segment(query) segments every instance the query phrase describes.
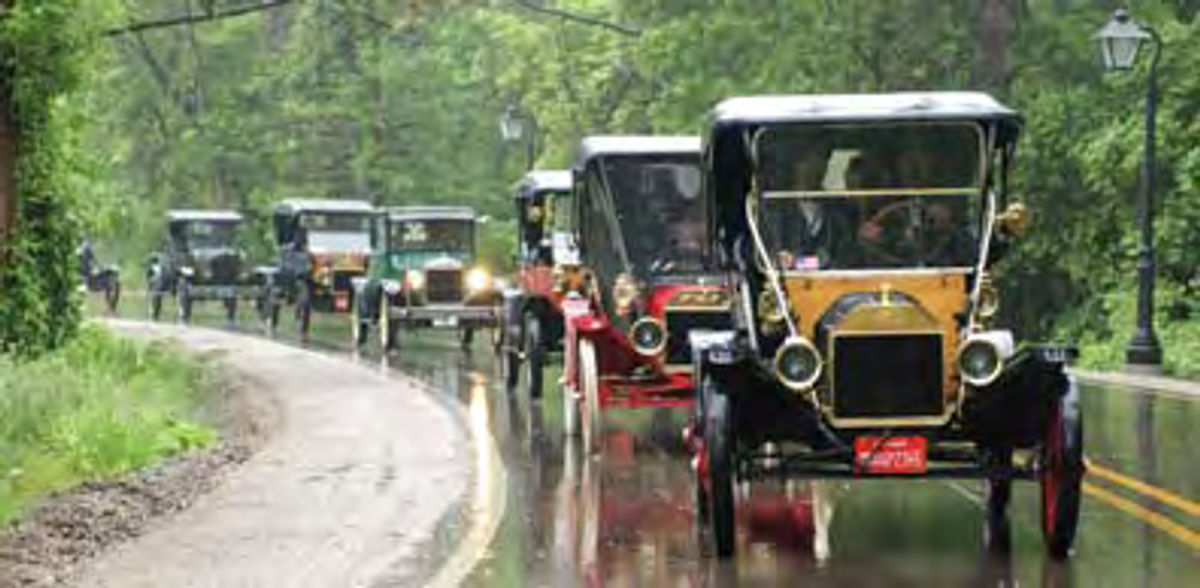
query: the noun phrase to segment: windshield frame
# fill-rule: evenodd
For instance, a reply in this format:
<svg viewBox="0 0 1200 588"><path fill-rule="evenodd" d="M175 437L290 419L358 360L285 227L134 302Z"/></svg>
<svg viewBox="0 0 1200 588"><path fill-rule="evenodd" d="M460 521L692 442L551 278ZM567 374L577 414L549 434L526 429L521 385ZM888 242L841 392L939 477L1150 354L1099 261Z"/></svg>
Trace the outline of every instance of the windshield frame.
<svg viewBox="0 0 1200 588"><path fill-rule="evenodd" d="M477 240L477 220L457 217L449 218L393 218L389 217L386 224L387 230L385 237L386 249L389 254L430 253L464 254L473 257ZM402 230L402 226L411 223L451 223L461 226L466 232L467 242L464 247L451 247L440 244L436 246L407 246L403 243L403 239L397 239L397 231Z"/></svg>
<svg viewBox="0 0 1200 588"><path fill-rule="evenodd" d="M187 220L176 221L176 228L172 230L172 237L185 251L227 249L238 249L239 231L244 223L240 220L187 219ZM229 227L228 238L216 245L208 244L199 245L195 242L193 228L201 225L212 227Z"/></svg>
<svg viewBox="0 0 1200 588"><path fill-rule="evenodd" d="M979 199L979 204L974 210L968 209L969 217L958 228L976 231L980 238L985 227L990 178L988 178L991 136L990 127L973 120L933 120L905 121L796 123L764 124L747 133L746 145L749 151L750 175L750 189L744 202L746 221L760 246L766 249L768 245L763 238L762 213L763 202L777 200L815 200L838 199L849 201L858 198L881 197L956 197ZM790 128L817 127L836 130L932 127L967 127L973 132L977 146L975 184L968 186L915 188L911 187L851 189L845 188L813 190L763 190L764 173L769 172L761 164L762 138L769 132ZM761 255L754 255L754 264L764 273L774 272L785 277L797 276L808 277L820 276L837 277L885 274L972 273L979 265L978 258L983 252L981 237L962 265L879 265L870 267L790 268L779 267L777 260L768 258L771 268L766 268Z"/></svg>
<svg viewBox="0 0 1200 588"><path fill-rule="evenodd" d="M614 249L610 254L615 257L621 270L643 278L656 279L674 275L711 273L713 269L711 249L708 242L711 234L711 215L703 187L704 165L700 154L664 152L663 153L607 154L591 158L582 173L583 181L578 182L571 205L575 214L572 220L572 229L584 239L584 230L592 230L591 225L608 233ZM629 236L635 229L621 222L621 215L635 214L638 210L627 205L622 209L618 205L612 183L613 177L610 166L614 164L627 165L642 169L654 166L681 166L693 168L697 182L692 199L686 200L693 213L699 214L697 227L704 233L700 240L700 247L695 253L694 263L683 269L673 268L655 269L653 256L639 260L641 248L630 246ZM584 212L584 208L592 208L592 212ZM598 253L586 253L590 258Z"/></svg>

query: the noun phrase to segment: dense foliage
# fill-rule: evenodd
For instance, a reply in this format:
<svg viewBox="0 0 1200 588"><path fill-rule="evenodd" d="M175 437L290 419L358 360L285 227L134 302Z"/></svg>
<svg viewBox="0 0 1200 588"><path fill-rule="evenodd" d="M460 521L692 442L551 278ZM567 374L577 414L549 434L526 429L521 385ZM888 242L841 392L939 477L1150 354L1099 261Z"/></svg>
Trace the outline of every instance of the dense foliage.
<svg viewBox="0 0 1200 588"><path fill-rule="evenodd" d="M380 203L468 202L495 219L485 230L491 264L505 264L512 227L507 188L523 169L523 144L503 142L497 127L501 114L513 106L537 119L537 165L563 167L579 137L600 132L696 133L713 102L733 94L978 88L991 91L1024 113L1028 122L1014 184L1036 213L1032 234L1005 263L1002 279L1006 312L1024 334L1083 341L1088 361L1115 364L1133 323L1135 232L1133 217L1146 71L1104 75L1091 36L1118 3L1112 0L895 0L698 1L678 0L429 1L297 0L283 7L192 25L150 29L106 37L72 111L87 121L79 136L91 181L75 192L112 255L135 267L160 237L162 210L172 206L227 206L262 213L274 199L290 196L365 197ZM1200 122L1200 27L1195 0L1143 0L1131 6L1138 19L1155 25L1165 38L1160 119L1159 324L1171 370L1197 373L1200 335L1200 144L1195 140ZM136 4L114 2L107 26L241 5L239 0L148 0ZM264 231L258 254L268 253Z"/></svg>
<svg viewBox="0 0 1200 588"><path fill-rule="evenodd" d="M96 7L86 8L81 0L47 0L40 2L18 2L0 18L0 57L2 61L4 102L12 117L17 143L16 179L17 211L11 242L0 245L0 350L29 355L61 344L74 332L79 313L75 298L76 273L73 257L78 237L77 188L72 182L72 157L76 149L78 120L73 120L63 98L79 84L88 45L95 40L87 24Z"/></svg>

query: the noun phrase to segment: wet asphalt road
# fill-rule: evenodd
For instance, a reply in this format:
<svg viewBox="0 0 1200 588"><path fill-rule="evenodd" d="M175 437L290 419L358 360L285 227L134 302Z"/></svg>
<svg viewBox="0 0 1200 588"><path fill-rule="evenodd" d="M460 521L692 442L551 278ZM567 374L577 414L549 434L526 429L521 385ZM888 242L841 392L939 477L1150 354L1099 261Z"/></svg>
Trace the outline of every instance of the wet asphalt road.
<svg viewBox="0 0 1200 588"><path fill-rule="evenodd" d="M680 435L684 414L669 409L616 411L607 414L603 454L585 459L576 441L563 439L561 402L557 387L548 384L545 400L532 406L522 394L507 395L499 381L499 363L481 336L469 352L461 351L451 333L424 332L402 338L400 351L385 363L405 372L483 416L499 445L509 482L505 515L481 565L469 576L468 586L758 586L797 585L898 586L1197 586L1200 576L1200 400L1084 385L1086 451L1091 461L1075 558L1060 565L1043 556L1036 484L1017 482L1011 512L1014 546L1010 557L991 556L983 547L983 487L974 481L880 480L826 483L824 495L833 497L833 517L828 529L829 557L819 562L813 555L812 488L806 484L764 484L742 489L738 558L722 565L707 557L695 534L690 471ZM348 332L343 318L322 316L313 345L335 353L346 353ZM362 360L384 361L373 347L364 352Z"/></svg>
<svg viewBox="0 0 1200 588"><path fill-rule="evenodd" d="M532 405L519 393L509 396L499 382L498 362L483 342L463 354L448 335L426 333L406 339L389 365L424 380L446 394L470 404L486 396L490 426L510 471L507 513L485 561L468 583L477 586L768 586L772 585L1051 586L1194 586L1200 583L1200 511L1196 503L1200 493L1200 401L1085 385L1084 398L1088 455L1096 468L1110 476L1089 475L1076 558L1062 565L1043 557L1036 484L1018 483L1012 509L1014 548L1011 556L1000 558L983 550L982 485L971 481L872 481L827 484L823 491L835 499L828 539L831 556L819 564L813 555L811 489L807 484L761 484L744 490L738 559L718 566L705 553L694 533L690 469L680 438L683 412L666 409L615 412L607 416L604 453L589 459L581 455L577 442L563 439L560 395L551 387L542 403Z"/></svg>

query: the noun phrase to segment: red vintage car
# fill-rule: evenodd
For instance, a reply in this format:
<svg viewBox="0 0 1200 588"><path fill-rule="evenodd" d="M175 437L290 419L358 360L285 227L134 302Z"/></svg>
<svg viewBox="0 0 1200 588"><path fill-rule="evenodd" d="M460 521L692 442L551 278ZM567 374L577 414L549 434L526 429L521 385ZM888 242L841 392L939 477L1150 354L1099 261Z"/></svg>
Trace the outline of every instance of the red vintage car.
<svg viewBox="0 0 1200 588"><path fill-rule="evenodd" d="M536 170L528 173L517 186L514 198L518 223L518 254L519 274L514 288L504 294L504 328L501 332L502 362L506 387L511 391L523 383L528 388L530 399L541 398L543 386L543 370L549 354L560 350L563 331L561 306L564 290L574 287L569 281L577 276L577 260L571 241L570 232L572 176L569 170ZM570 273L564 272L564 268L572 268Z"/></svg>
<svg viewBox="0 0 1200 588"><path fill-rule="evenodd" d="M595 449L602 425L602 411L611 407L686 406L692 403L693 385L689 331L728 328L730 299L710 257L708 212L701 197L700 142L696 137L613 136L583 139L573 170L574 179L573 220L581 287L569 292L564 303L565 428L569 434L582 433L585 448Z"/></svg>

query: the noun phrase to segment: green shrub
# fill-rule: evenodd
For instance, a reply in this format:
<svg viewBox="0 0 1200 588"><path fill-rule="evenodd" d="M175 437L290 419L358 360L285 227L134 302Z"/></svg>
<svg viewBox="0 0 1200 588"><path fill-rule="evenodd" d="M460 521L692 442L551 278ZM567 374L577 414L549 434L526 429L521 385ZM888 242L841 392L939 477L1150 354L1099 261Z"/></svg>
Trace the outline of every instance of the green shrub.
<svg viewBox="0 0 1200 588"><path fill-rule="evenodd" d="M108 478L143 467L180 452L211 445L217 434L198 417L204 394L210 383L202 365L164 344L134 342L117 338L98 327L88 326L69 345L30 362L0 356L0 524L10 522L37 498L88 480Z"/></svg>

